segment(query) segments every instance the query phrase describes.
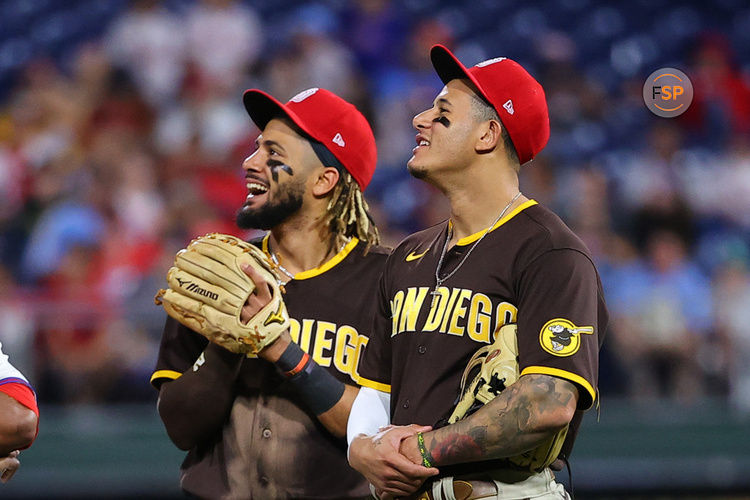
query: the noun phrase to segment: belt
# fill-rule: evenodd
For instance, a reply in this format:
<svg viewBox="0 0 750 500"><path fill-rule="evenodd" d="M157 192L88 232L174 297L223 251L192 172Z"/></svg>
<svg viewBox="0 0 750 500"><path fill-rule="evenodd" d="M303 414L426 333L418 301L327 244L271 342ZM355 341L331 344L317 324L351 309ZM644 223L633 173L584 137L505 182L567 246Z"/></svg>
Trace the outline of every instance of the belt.
<svg viewBox="0 0 750 500"><path fill-rule="evenodd" d="M477 500L482 499L497 498L499 492L495 483L490 481L472 480L460 480L458 479L453 481L453 494L457 500ZM432 490L429 489L418 494L414 497L414 500L435 500L432 494Z"/></svg>

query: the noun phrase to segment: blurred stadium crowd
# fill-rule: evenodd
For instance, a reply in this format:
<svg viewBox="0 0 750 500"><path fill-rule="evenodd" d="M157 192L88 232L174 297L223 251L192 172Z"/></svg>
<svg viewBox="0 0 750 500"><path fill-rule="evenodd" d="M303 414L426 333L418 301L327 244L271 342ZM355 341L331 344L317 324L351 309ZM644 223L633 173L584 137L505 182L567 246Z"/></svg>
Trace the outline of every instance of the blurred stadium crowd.
<svg viewBox="0 0 750 500"><path fill-rule="evenodd" d="M0 323L2 346L35 383L42 405L152 401L156 394L148 385L165 316L152 300L175 253L193 237L213 230L240 235L232 220L245 195L241 162L252 150L255 130L240 103L243 89L257 86L284 100L311 86L326 87L358 105L374 125L379 149L379 168L366 194L383 238L392 246L406 234L446 218L446 205L435 191L408 176L404 167L414 143L411 117L429 105L441 86L428 59L428 48L437 41L452 46L467 64L503 54L522 63L544 84L550 109L553 135L545 151L521 172L523 193L554 209L584 239L597 259L613 319L601 363L601 393L644 401L659 397L690 403L710 395L729 399L739 411L750 412L750 51L750 7L743 1L679 2L631 1L621 6L589 0L351 1L114 0L7 0L0 4ZM678 67L691 77L696 96L688 112L676 119L659 119L646 110L641 94L646 75L664 66Z"/></svg>

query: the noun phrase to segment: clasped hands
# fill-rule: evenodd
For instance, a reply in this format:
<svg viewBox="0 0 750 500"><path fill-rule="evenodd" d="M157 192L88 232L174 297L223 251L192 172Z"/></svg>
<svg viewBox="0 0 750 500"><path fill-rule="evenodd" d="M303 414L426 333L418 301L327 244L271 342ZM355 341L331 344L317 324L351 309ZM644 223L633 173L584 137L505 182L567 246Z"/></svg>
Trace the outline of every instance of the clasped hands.
<svg viewBox="0 0 750 500"><path fill-rule="evenodd" d="M362 473L373 486L378 497L384 500L411 495L418 490L427 478L438 474L438 468L422 466L422 458L417 444L416 433L430 431L431 427L411 424L406 426L389 425L380 429L378 433L372 436L361 434L354 438L349 449L349 462L352 467Z"/></svg>

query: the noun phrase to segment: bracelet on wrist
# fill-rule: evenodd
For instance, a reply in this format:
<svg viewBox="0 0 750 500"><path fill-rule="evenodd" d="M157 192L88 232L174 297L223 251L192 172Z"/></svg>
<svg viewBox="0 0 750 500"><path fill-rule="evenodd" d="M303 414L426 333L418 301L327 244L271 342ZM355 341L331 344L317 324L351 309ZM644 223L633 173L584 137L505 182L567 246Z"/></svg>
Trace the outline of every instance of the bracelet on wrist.
<svg viewBox="0 0 750 500"><path fill-rule="evenodd" d="M286 378L290 378L299 373L304 369L311 357L292 341L287 347L275 364L281 372Z"/></svg>
<svg viewBox="0 0 750 500"><path fill-rule="evenodd" d="M297 365L293 368L283 373L284 377L290 378L301 372L305 368L309 361L310 357L308 353L304 353L303 357L301 359Z"/></svg>
<svg viewBox="0 0 750 500"><path fill-rule="evenodd" d="M430 461L428 457L428 453L425 446L423 434L419 431L417 434L417 443L420 454L422 458L422 465L429 468L433 466Z"/></svg>

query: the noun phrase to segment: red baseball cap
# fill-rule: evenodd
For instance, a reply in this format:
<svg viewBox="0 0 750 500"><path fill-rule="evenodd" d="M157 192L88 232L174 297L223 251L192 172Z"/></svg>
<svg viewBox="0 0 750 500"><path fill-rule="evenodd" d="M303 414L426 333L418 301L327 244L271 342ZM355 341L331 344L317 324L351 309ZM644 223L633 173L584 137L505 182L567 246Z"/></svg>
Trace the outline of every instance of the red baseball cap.
<svg viewBox="0 0 750 500"><path fill-rule="evenodd" d="M283 104L268 94L258 89L251 89L244 92L243 99L244 105L251 118L260 129L264 129L269 121L276 116L283 114L310 136L323 144L348 171L364 191L372 178L377 163L377 154L374 136L371 128L365 117L351 104L328 90L316 88L311 88L301 92Z"/></svg>
<svg viewBox="0 0 750 500"><path fill-rule="evenodd" d="M433 45L430 55L433 65L440 78L446 84L455 78L468 78L477 88L481 94L496 110L503 125L507 130L522 165L530 160L544 148L548 141L550 134L548 109L543 88L523 67L513 60L501 57L481 62L467 69L444 45Z"/></svg>

